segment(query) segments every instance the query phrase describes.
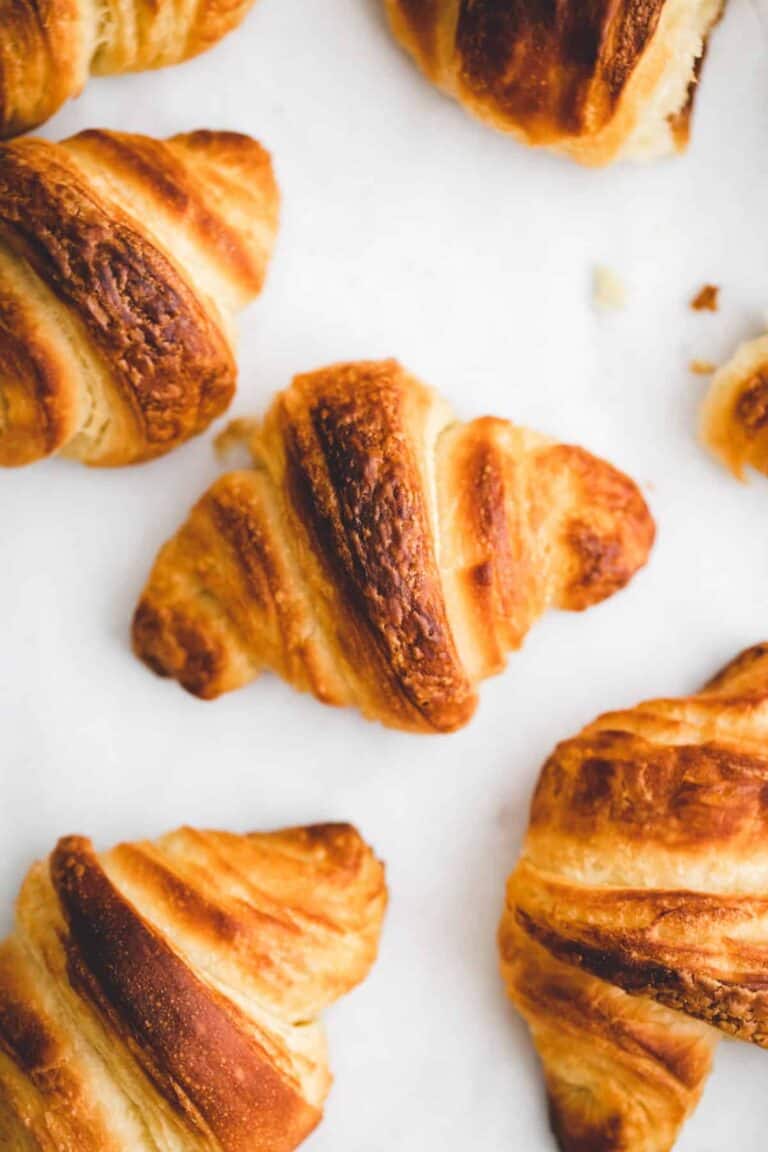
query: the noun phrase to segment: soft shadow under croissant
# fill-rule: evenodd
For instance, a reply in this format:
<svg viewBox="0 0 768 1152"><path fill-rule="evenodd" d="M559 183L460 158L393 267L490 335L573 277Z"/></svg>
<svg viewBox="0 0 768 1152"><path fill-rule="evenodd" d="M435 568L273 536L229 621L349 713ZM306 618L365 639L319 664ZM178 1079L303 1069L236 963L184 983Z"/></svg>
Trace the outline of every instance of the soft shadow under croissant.
<svg viewBox="0 0 768 1152"><path fill-rule="evenodd" d="M317 1125L331 1083L320 1013L365 978L375 959L386 897L383 868L354 829L345 825L320 825L267 834L242 835L182 829L153 842L123 844L101 855L81 836L61 840L48 860L33 867L22 888L13 935L0 946L0 1146L7 1152L156 1152L159 1148L201 1152L291 1152Z"/></svg>
<svg viewBox="0 0 768 1152"><path fill-rule="evenodd" d="M58 452L94 465L123 465L157 458L206 428L229 405L235 389L234 315L261 291L277 228L278 192L269 156L253 139L235 133L199 131L164 140L107 131L85 131L58 145L33 137L0 146L0 466L20 466Z"/></svg>
<svg viewBox="0 0 768 1152"><path fill-rule="evenodd" d="M532 145L550 147L588 165L602 165L621 158L645 159L681 150L687 143L692 106L709 34L724 7L724 0L597 0L588 4L575 0L544 4L537 0L385 0L393 31L427 76L482 119Z"/></svg>
<svg viewBox="0 0 768 1152"><path fill-rule="evenodd" d="M0 139L28 131L51 117L67 100L80 94L91 73L104 75L154 69L178 63L203 52L239 25L255 0L204 0L182 4L169 0L89 0L47 0L43 6L35 0L0 0Z"/></svg>
<svg viewBox="0 0 768 1152"><path fill-rule="evenodd" d="M553 1129L563 1152L669 1152L702 1092L720 1034L768 1047L768 754L768 645L762 644L743 652L702 690L689 698L652 700L627 711L603 715L575 738L562 743L544 766L535 794L522 858L509 880L500 936L502 966L509 993L529 1025L546 1077Z"/></svg>
<svg viewBox="0 0 768 1152"><path fill-rule="evenodd" d="M394 361L336 365L295 379L248 435L253 467L224 476L200 499L183 528L161 551L134 616L133 640L136 653L159 673L177 678L189 691L209 699L246 683L268 668L329 704L358 706L367 717L397 728L421 732L451 731L468 722L475 708L477 682L503 669L508 651L519 647L533 622L551 606L579 612L622 588L647 559L655 527L639 490L624 474L581 449L560 444L496 418L457 422L447 404Z"/></svg>

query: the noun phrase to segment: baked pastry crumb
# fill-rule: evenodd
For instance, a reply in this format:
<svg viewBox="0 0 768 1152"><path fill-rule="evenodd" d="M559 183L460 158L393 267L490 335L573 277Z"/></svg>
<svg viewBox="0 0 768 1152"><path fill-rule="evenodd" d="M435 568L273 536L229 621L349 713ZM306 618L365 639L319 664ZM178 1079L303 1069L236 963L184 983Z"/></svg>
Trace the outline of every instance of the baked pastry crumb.
<svg viewBox="0 0 768 1152"><path fill-rule="evenodd" d="M689 368L690 372L697 375L706 376L714 374L717 370L717 365L711 361L699 359L692 359L689 364Z"/></svg>
<svg viewBox="0 0 768 1152"><path fill-rule="evenodd" d="M621 310L625 308L627 295L626 286L622 278L612 269L603 265L599 265L594 268L593 279L593 301L596 307L602 310Z"/></svg>
<svg viewBox="0 0 768 1152"><path fill-rule="evenodd" d="M702 311L717 312L719 308L719 299L720 287L712 284L705 284L693 298L690 303L691 310L696 311Z"/></svg>

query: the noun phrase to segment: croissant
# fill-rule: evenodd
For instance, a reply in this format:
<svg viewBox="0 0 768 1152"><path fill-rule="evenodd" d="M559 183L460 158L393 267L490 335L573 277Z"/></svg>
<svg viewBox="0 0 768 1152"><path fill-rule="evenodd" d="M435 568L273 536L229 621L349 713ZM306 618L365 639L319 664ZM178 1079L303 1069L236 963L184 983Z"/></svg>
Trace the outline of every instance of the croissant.
<svg viewBox="0 0 768 1152"><path fill-rule="evenodd" d="M720 15L725 0L596 0L588 4L574 0L543 4L538 0L385 0L393 32L430 80L461 102L471 113L528 144L552 148L588 165L603 165L620 158L647 159L682 150L687 143L693 99L710 32Z"/></svg>
<svg viewBox="0 0 768 1152"><path fill-rule="evenodd" d="M720 1033L768 1048L768 904L765 867L768 860L768 643L744 651L697 695L676 700L657 700L604 716L558 748L544 767L534 796L522 858L509 881L500 936L503 974L511 997L527 1021L544 1068L553 1130L564 1152L668 1152L702 1092Z"/></svg>
<svg viewBox="0 0 768 1152"><path fill-rule="evenodd" d="M702 414L701 433L705 443L737 477L743 478L745 466L750 466L768 475L768 336L741 345L731 360L715 375L706 398Z"/></svg>
<svg viewBox="0 0 768 1152"><path fill-rule="evenodd" d="M52 116L67 100L80 94L91 73L104 75L153 69L176 64L207 50L241 23L254 0L178 4L170 0L85 0L75 4L65 0L48 0L43 6L35 0L0 0L0 139L29 130Z"/></svg>
<svg viewBox="0 0 768 1152"><path fill-rule="evenodd" d="M421 732L451 731L468 722L476 706L475 684L504 667L507 650L519 647L533 621L551 606L580 611L616 592L644 564L654 537L653 521L636 486L625 476L581 449L558 444L499 419L485 418L461 425L441 399L393 361L342 364L299 377L273 403L263 422L247 430L253 467L223 476L201 499L178 534L161 551L133 619L134 651L159 674L175 677L189 691L208 699L252 681L266 667L327 704L356 706L367 716L392 727Z"/></svg>
<svg viewBox="0 0 768 1152"><path fill-rule="evenodd" d="M0 146L0 466L19 466L58 452L93 465L122 465L156 458L204 430L230 403L236 383L232 318L262 287L277 227L278 194L269 156L253 139L232 133L199 131L162 141L107 131L86 131L60 144L29 138Z"/></svg>
<svg viewBox="0 0 768 1152"><path fill-rule="evenodd" d="M23 885L13 934L0 947L0 1148L12 1152L291 1152L318 1124L330 1083L320 1012L364 979L375 959L386 896L383 869L353 827L323 825L267 834L242 835L181 829L153 842L129 843L99 855L86 838L61 839L49 859L34 866Z"/></svg>

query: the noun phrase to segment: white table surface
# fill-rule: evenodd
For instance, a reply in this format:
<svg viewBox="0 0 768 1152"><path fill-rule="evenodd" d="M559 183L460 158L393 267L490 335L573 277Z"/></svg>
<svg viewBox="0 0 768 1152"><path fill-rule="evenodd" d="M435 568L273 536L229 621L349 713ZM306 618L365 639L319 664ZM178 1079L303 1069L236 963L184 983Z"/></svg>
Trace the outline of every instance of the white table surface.
<svg viewBox="0 0 768 1152"><path fill-rule="evenodd" d="M314 1152L551 1151L540 1078L526 1032L507 1004L497 974L495 930L538 768L553 745L601 712L651 695L687 693L743 647L768 637L768 482L740 486L697 446L694 422L706 382L687 371L690 358L721 359L744 337L759 334L768 301L766 213L768 186L768 43L752 0L734 0L713 41L698 102L693 147L682 160L594 173L522 147L476 123L426 84L389 37L378 0L261 0L240 30L200 60L161 73L95 81L44 130L52 139L95 125L165 134L203 126L250 131L273 151L284 197L282 228L266 291L241 319L241 383L232 414L255 413L294 373L340 359L394 355L449 396L463 416L496 413L593 449L629 471L645 487L660 529L652 562L627 591L582 616L551 615L534 629L504 675L485 684L476 720L459 735L429 738L389 732L300 696L272 677L210 705L154 678L129 652L131 611L156 550L219 470L208 436L147 467L98 473L61 460L2 475L0 599L5 611L0 659L0 931L10 926L12 901L26 867L66 832L90 834L99 845L158 833L183 822L241 829L332 819L353 820L387 861L392 900L379 963L366 984L328 1014L335 1083L323 1125L306 1146ZM702 1102L679 1144L680 1152L757 1152L764 1149L768 1107L768 1053L724 1043ZM627 281L629 306L620 313L596 314L589 283L596 263L609 264ZM723 285L719 314L691 314L687 300L707 280Z"/></svg>

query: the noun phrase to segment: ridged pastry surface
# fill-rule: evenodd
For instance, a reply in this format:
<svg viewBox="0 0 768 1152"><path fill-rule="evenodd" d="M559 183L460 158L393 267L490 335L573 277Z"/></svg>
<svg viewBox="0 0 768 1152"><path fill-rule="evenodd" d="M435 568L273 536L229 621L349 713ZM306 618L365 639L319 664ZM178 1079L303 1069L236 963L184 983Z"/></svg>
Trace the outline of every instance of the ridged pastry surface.
<svg viewBox="0 0 768 1152"><path fill-rule="evenodd" d="M91 74L111 74L145 70L176 64L203 52L240 24L254 0L61 0L0 0L0 139L23 133L45 122L69 99L79 95Z"/></svg>
<svg viewBox="0 0 768 1152"><path fill-rule="evenodd" d="M204 430L227 407L235 391L236 369L232 344L234 314L261 290L277 226L278 194L268 154L252 139L232 133L196 132L166 140L103 131L87 131L60 144L30 138L0 146L0 465L16 467L60 451L94 465L121 465L153 459Z"/></svg>
<svg viewBox="0 0 768 1152"><path fill-rule="evenodd" d="M246 435L254 467L221 477L196 505L188 521L161 552L136 610L133 633L136 652L158 672L175 677L189 690L208 699L250 681L268 667L327 703L358 706L365 715L394 727L423 732L451 731L468 722L476 706L476 683L504 667L508 650L519 647L532 624L549 606L582 611L622 588L646 559L654 537L654 524L638 489L624 474L579 448L560 445L499 419L483 418L464 424L456 421L447 404L394 361L340 364L297 378Z"/></svg>
<svg viewBox="0 0 768 1152"><path fill-rule="evenodd" d="M353 828L343 825L322 825L269 834L239 835L181 829L156 841L123 845L99 855L87 839L72 836L60 841L48 860L34 867L22 888L14 934L0 948L0 1145L16 1152L291 1152L319 1122L330 1081L320 1013L364 978L375 958L386 897L383 868Z"/></svg>
<svg viewBox="0 0 768 1152"><path fill-rule="evenodd" d="M573 0L555 4L532 0L385 0L393 31L430 80L454 96L475 115L533 145L555 148L586 164L601 165L621 157L646 158L678 150L686 144L694 94L709 35L723 8L722 0L602 0L587 5Z"/></svg>
<svg viewBox="0 0 768 1152"><path fill-rule="evenodd" d="M544 1067L555 1131L565 1152L586 1148L626 1152L668 1152L702 1091L719 1033L768 1047L768 811L765 800L768 783L768 646L761 644L743 653L697 695L676 700L657 700L601 717L578 736L560 745L545 765L535 793L522 858L509 880L500 936L502 965L509 992L528 1023Z"/></svg>

